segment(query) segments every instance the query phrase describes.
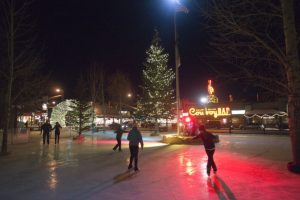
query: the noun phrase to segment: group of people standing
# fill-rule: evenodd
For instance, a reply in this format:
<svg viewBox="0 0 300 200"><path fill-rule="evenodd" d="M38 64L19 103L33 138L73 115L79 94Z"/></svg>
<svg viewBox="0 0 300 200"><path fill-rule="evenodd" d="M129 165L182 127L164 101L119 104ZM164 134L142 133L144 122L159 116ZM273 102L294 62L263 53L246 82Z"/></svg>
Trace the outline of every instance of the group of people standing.
<svg viewBox="0 0 300 200"><path fill-rule="evenodd" d="M45 144L47 140L47 144L49 144L50 133L52 130L56 130L54 131L55 133L55 144L59 144L60 133L60 129L62 128L60 124L57 122L56 122L54 127L52 129L52 125L51 125L49 120L45 120L47 121L41 126L41 134L43 134L43 144Z"/></svg>

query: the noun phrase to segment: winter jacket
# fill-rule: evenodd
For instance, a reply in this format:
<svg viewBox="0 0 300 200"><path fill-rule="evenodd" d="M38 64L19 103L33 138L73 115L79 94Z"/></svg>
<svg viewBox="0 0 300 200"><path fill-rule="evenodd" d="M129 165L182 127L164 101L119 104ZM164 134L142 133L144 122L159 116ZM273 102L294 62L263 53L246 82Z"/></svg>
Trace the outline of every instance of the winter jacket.
<svg viewBox="0 0 300 200"><path fill-rule="evenodd" d="M116 139L121 139L124 132L127 132L125 131L121 128L119 128L115 131L116 135Z"/></svg>
<svg viewBox="0 0 300 200"><path fill-rule="evenodd" d="M61 125L57 124L54 126L55 134L60 134L60 129L62 128Z"/></svg>
<svg viewBox="0 0 300 200"><path fill-rule="evenodd" d="M139 146L139 143L141 143L142 148L143 146L143 141L142 136L139 130L135 127L133 127L129 132L127 138L128 141L129 139L129 145L132 146Z"/></svg>
<svg viewBox="0 0 300 200"><path fill-rule="evenodd" d="M52 129L52 128L51 124L47 123L44 123L41 127L41 133L43 131L45 133L49 134Z"/></svg>
<svg viewBox="0 0 300 200"><path fill-rule="evenodd" d="M209 132L205 131L202 132L201 130L201 133L196 137L200 137L203 142L204 146L206 150L214 150L215 148L215 144L214 140L216 139L216 136Z"/></svg>

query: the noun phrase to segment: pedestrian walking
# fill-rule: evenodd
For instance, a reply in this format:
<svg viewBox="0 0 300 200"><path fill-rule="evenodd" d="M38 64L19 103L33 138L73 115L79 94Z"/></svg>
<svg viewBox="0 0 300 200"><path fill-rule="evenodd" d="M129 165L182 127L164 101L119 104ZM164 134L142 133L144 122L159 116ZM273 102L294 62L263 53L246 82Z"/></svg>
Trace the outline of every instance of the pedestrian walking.
<svg viewBox="0 0 300 200"><path fill-rule="evenodd" d="M203 142L206 153L208 157L207 166L207 173L209 177L210 175L210 173L212 167L215 174L217 172L217 168L216 165L214 161L215 145L215 141L217 140L217 136L207 131L206 130L204 125L200 125L199 128L200 134L194 137L194 139L197 138L201 138L201 139Z"/></svg>
<svg viewBox="0 0 300 200"><path fill-rule="evenodd" d="M115 152L117 148L119 150L117 151L122 151L121 146L121 142L123 133L127 132L123 130L121 126L122 125L118 126L117 130L115 131L116 135L116 139L117 143L114 147L113 149Z"/></svg>
<svg viewBox="0 0 300 200"><path fill-rule="evenodd" d="M49 120L45 120L47 121L41 126L41 135L43 132L43 144L45 144L45 141L47 137L47 144L49 144L49 136L52 129L52 127Z"/></svg>
<svg viewBox="0 0 300 200"><path fill-rule="evenodd" d="M133 159L134 161L134 169L135 171L139 171L138 164L138 158L139 148L139 144L141 144L141 148L142 150L144 145L141 133L137 128L137 126L135 123L132 128L129 132L127 138L127 140L129 140L130 158L130 162L128 166L129 171L133 166L132 165Z"/></svg>
<svg viewBox="0 0 300 200"><path fill-rule="evenodd" d="M60 129L62 129L61 125L57 122L56 123L53 129L55 130L55 145L56 143L59 144L60 134Z"/></svg>

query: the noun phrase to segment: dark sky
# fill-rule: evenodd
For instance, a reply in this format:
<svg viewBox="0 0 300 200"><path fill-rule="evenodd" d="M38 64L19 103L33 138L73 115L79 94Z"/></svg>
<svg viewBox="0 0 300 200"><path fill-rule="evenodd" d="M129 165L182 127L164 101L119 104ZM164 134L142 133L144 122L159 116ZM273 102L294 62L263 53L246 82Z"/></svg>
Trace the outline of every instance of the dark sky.
<svg viewBox="0 0 300 200"><path fill-rule="evenodd" d="M52 71L52 80L65 89L66 95L70 94L78 77L93 61L103 65L108 74L112 74L117 69L128 74L133 82L135 86L139 85L143 68L142 65L145 60L145 51L149 48L155 27L159 30L163 46L170 55L170 66L174 68L174 40L173 9L170 0L100 0L44 0L37 1L38 15L38 25L41 39L43 40L45 45L46 67ZM203 26L201 17L197 9L187 2L182 1L189 9L189 14L179 14L177 19L178 30L180 37L180 49L182 64L180 71L180 75L181 97L196 101L200 95L206 93L206 87L207 79L213 78L206 65L198 58L209 55L208 44L208 38ZM222 95L226 96L229 92L222 88ZM216 90L218 96L218 88Z"/></svg>

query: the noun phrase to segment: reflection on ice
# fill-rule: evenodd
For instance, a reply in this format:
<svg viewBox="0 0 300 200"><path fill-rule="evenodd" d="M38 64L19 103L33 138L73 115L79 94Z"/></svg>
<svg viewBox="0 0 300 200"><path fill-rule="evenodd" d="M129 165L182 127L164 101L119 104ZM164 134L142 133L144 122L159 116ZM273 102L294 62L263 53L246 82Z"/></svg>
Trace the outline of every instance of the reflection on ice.
<svg viewBox="0 0 300 200"><path fill-rule="evenodd" d="M180 168L184 169L185 173L190 176L191 176L196 172L196 168L193 162L192 163L192 159L183 154L180 154L178 158L179 162Z"/></svg>
<svg viewBox="0 0 300 200"><path fill-rule="evenodd" d="M47 180L50 189L55 190L57 185L58 180L57 177L56 171L57 167L57 163L56 160L53 160L48 162L48 169L49 175L48 182Z"/></svg>

